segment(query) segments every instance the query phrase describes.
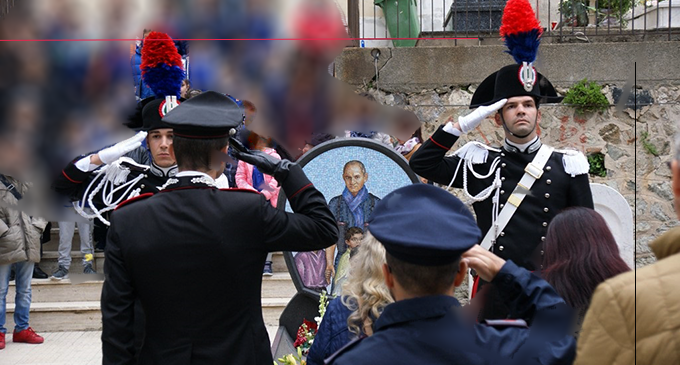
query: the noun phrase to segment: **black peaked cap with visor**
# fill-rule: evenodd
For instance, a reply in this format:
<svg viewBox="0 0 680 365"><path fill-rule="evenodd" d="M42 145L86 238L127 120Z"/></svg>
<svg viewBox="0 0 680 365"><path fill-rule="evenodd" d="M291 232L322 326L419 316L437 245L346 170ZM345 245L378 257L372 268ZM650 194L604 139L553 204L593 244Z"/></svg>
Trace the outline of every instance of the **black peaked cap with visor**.
<svg viewBox="0 0 680 365"><path fill-rule="evenodd" d="M244 120L244 114L242 108L231 98L220 93L212 91L207 91L180 104L169 112L162 118L162 122L174 129L174 135L185 138L194 139L213 139L229 137L236 133L236 129Z"/></svg>

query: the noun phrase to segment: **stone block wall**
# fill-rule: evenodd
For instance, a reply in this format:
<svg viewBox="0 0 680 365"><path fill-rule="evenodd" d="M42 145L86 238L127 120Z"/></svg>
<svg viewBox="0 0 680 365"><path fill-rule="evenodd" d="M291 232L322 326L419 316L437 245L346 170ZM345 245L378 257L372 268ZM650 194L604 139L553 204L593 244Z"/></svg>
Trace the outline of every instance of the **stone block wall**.
<svg viewBox="0 0 680 365"><path fill-rule="evenodd" d="M634 106L626 107L615 107L615 99L621 94L620 85L605 85L603 91L612 105L607 111L578 115L573 107L561 104L547 104L540 107L542 118L539 132L543 141L557 148L572 148L586 153L602 153L605 158L606 177L590 176L591 182L605 184L619 191L629 203L635 219L636 268L656 261L647 244L662 233L679 223L673 207L673 196L670 183L670 171L666 164L672 159L674 134L680 113L680 86L669 84L646 87L642 92L647 96L646 105L634 110ZM475 85L463 87L442 87L422 90L418 92L389 92L373 89L368 90L382 104L397 106L414 111L423 123L423 137L427 138L450 117L456 118L470 112L468 107ZM491 145L500 145L504 135L502 127L497 126L491 117L473 132L463 136L454 149L471 140L475 140ZM567 89L559 89L563 95Z"/></svg>

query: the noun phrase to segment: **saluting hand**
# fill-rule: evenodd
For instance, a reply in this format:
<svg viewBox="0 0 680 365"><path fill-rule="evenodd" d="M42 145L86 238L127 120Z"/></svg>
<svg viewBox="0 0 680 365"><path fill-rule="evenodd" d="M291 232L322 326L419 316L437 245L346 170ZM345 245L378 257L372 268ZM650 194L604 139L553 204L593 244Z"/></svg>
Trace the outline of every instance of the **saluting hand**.
<svg viewBox="0 0 680 365"><path fill-rule="evenodd" d="M491 105L487 106L481 106L469 114L465 116L460 117L457 124L458 124L459 128L463 133L467 133L472 130L476 128L481 122L489 116L495 113L504 106L508 99L502 99L497 102Z"/></svg>
<svg viewBox="0 0 680 365"><path fill-rule="evenodd" d="M282 182L288 175L290 168L294 163L285 159L281 160L258 150L251 150L245 147L241 142L234 138L230 138L230 145L233 149L234 156L238 159L257 167L260 172L267 175L273 176L278 182Z"/></svg>
<svg viewBox="0 0 680 365"><path fill-rule="evenodd" d="M462 259L467 263L468 267L473 268L482 279L487 282L491 282L504 265L505 264L505 260L497 256L493 253L476 244L462 255Z"/></svg>
<svg viewBox="0 0 680 365"><path fill-rule="evenodd" d="M142 141L146 138L148 132L141 131L134 136L118 143L114 145L101 150L95 155L101 162L105 164L109 164L117 160L124 155L129 152L141 146ZM95 161L91 161L92 163L97 164L95 159Z"/></svg>

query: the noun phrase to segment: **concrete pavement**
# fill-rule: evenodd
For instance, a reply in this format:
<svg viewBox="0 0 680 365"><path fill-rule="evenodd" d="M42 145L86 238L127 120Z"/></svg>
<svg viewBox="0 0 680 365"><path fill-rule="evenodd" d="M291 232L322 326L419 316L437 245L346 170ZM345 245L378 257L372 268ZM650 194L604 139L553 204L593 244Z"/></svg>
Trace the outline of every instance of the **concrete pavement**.
<svg viewBox="0 0 680 365"><path fill-rule="evenodd" d="M102 364L101 339L101 331L77 331L75 332L44 332L38 333L46 339L43 344L36 345L12 342L12 333L8 333L6 339L7 344L5 349L0 351L0 364L5 365L98 365ZM267 327L271 342L275 336L277 327Z"/></svg>

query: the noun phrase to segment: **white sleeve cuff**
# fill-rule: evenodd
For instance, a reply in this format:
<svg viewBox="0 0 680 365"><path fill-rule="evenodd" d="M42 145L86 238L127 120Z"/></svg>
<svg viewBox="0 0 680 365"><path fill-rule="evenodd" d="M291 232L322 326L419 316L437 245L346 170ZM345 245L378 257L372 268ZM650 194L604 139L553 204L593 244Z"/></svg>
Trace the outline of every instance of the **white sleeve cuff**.
<svg viewBox="0 0 680 365"><path fill-rule="evenodd" d="M77 168L83 172L88 172L92 171L98 167L97 165L93 164L90 163L90 161L91 155L88 155L88 156L81 159L76 162L75 165Z"/></svg>
<svg viewBox="0 0 680 365"><path fill-rule="evenodd" d="M443 128L444 131L455 136L460 137L462 133L460 130L454 127L452 122L447 122Z"/></svg>

